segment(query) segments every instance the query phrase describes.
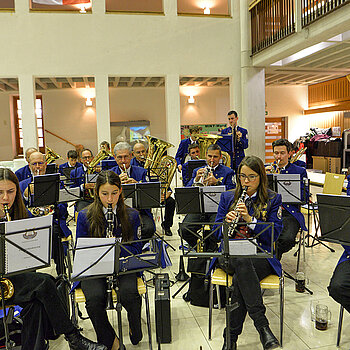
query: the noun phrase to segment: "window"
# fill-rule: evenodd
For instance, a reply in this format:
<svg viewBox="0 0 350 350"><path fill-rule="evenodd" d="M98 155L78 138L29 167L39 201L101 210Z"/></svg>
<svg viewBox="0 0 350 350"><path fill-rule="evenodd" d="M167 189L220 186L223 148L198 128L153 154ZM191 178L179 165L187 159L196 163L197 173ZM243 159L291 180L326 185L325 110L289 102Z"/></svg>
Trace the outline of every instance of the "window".
<svg viewBox="0 0 350 350"><path fill-rule="evenodd" d="M22 114L21 101L19 96L14 96L14 123L15 127L16 147L16 155L23 154L23 129ZM44 127L43 122L42 96L37 96L35 104L35 111L37 128L38 144L40 152L45 153Z"/></svg>

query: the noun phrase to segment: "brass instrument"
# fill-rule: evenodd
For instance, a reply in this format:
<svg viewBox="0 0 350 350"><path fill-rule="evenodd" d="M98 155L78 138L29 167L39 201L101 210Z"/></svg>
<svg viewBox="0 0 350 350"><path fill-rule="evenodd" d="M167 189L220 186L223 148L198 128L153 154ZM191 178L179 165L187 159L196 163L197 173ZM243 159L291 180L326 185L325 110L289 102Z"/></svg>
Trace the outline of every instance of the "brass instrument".
<svg viewBox="0 0 350 350"><path fill-rule="evenodd" d="M62 159L62 157L53 151L51 148L47 147L46 146L46 150L45 159L46 163L49 164L53 162L58 159Z"/></svg>
<svg viewBox="0 0 350 350"><path fill-rule="evenodd" d="M304 147L302 148L291 157L290 162L290 163L294 163L296 161L300 159L300 158L305 152L307 148L308 147Z"/></svg>
<svg viewBox="0 0 350 350"><path fill-rule="evenodd" d="M121 170L121 174L125 174L126 178L127 179L121 182L124 183L128 181L129 177L127 172L126 165L124 164L122 164L124 169L120 168Z"/></svg>
<svg viewBox="0 0 350 350"><path fill-rule="evenodd" d="M273 174L278 174L280 173L280 169L279 166L280 160L276 161L275 161L271 164L271 168L270 172Z"/></svg>
<svg viewBox="0 0 350 350"><path fill-rule="evenodd" d="M114 223L114 219L112 205L108 203L107 214L107 228L106 237L109 238L113 237ZM113 278L114 277L111 276L107 277L107 291L106 289L107 294L106 309L109 310L114 309L113 298L112 289L113 291Z"/></svg>
<svg viewBox="0 0 350 350"><path fill-rule="evenodd" d="M243 191L235 206L233 211L235 212L236 216L234 220L229 224L228 231L228 237L232 238L236 236L236 228L240 218L240 215L238 215L238 211L237 210L238 206L240 203L244 203L245 198L247 194L247 186L243 186Z"/></svg>
<svg viewBox="0 0 350 350"><path fill-rule="evenodd" d="M177 163L174 157L167 155L165 156L164 154L167 149L175 146L170 143L155 137L150 136L146 135L149 144L148 151L144 168L149 170L151 176L153 175L158 177L162 185L161 194L165 196L167 191L170 186L172 180L177 168Z"/></svg>
<svg viewBox="0 0 350 350"><path fill-rule="evenodd" d="M212 166L213 162L211 162L211 165L207 165L205 166L205 170L204 172L198 181L193 183L193 186L202 187L204 186L204 183L209 176L212 171Z"/></svg>
<svg viewBox="0 0 350 350"><path fill-rule="evenodd" d="M13 284L9 279L5 278L4 278L0 280L2 292L1 294L0 295L0 300L2 300L2 294L3 293L5 301L6 299L10 299L14 294L14 288ZM9 213L9 209L7 204L5 204L4 203L3 208L5 215L6 221L11 221L11 218Z"/></svg>

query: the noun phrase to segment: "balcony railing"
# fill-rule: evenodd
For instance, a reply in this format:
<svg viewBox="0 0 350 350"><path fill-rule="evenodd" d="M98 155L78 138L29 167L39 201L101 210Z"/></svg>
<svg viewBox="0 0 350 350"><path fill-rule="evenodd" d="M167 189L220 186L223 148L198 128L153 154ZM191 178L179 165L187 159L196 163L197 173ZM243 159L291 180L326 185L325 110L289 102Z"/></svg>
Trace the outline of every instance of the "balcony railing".
<svg viewBox="0 0 350 350"><path fill-rule="evenodd" d="M342 6L346 4L346 3L350 3L350 0L302 0L302 17L301 19L302 27L306 26L318 19L328 14Z"/></svg>
<svg viewBox="0 0 350 350"><path fill-rule="evenodd" d="M250 5L249 10L251 14L251 25L252 47L252 55L270 46L274 43L282 39L295 32L295 13L294 11L295 7L294 0L256 0Z"/></svg>

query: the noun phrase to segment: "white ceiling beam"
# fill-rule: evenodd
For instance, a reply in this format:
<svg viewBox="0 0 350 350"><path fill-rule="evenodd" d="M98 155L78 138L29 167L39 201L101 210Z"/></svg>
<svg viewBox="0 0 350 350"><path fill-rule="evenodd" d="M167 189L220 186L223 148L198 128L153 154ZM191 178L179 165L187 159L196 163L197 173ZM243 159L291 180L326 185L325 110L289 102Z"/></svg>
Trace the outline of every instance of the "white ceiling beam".
<svg viewBox="0 0 350 350"><path fill-rule="evenodd" d="M36 84L37 84L44 90L48 89L47 88L47 84L41 81L40 78L36 78L35 80Z"/></svg>
<svg viewBox="0 0 350 350"><path fill-rule="evenodd" d="M66 77L67 81L71 88L75 89L76 88L76 84L71 77L67 77L67 79Z"/></svg>
<svg viewBox="0 0 350 350"><path fill-rule="evenodd" d="M153 77L146 77L145 81L144 81L142 86L144 87L147 86L147 85L151 79Z"/></svg>
<svg viewBox="0 0 350 350"><path fill-rule="evenodd" d="M51 82L54 84L57 89L60 89L61 87L59 83L57 82L56 78L50 78Z"/></svg>
<svg viewBox="0 0 350 350"><path fill-rule="evenodd" d="M128 83L128 87L132 87L134 82L136 78L137 77L131 77Z"/></svg>

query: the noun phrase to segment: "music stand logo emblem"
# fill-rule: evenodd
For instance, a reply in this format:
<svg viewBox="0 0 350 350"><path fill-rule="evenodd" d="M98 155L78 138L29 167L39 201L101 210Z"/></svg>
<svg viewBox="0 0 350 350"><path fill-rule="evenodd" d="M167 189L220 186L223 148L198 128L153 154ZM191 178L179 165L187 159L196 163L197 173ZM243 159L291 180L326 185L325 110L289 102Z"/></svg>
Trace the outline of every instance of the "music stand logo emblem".
<svg viewBox="0 0 350 350"><path fill-rule="evenodd" d="M32 239L36 237L37 235L37 231L33 230L31 231L27 231L23 234L23 238L26 239Z"/></svg>

